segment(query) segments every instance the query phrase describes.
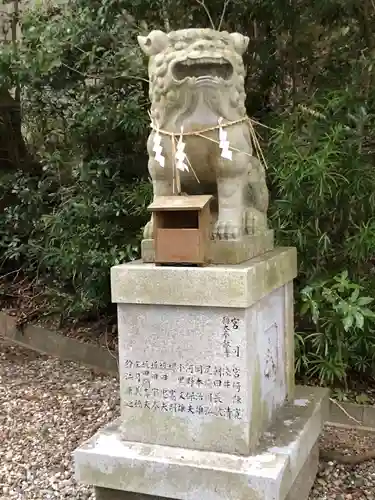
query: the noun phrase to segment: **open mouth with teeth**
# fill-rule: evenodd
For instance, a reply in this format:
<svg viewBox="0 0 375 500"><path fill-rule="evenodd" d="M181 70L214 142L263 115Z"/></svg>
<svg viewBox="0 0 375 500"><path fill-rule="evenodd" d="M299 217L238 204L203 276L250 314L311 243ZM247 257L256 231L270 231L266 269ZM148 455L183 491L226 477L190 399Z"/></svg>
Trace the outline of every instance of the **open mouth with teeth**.
<svg viewBox="0 0 375 500"><path fill-rule="evenodd" d="M233 73L233 65L226 60L221 58L206 58L190 59L188 58L184 60L176 63L173 68L173 76L177 81L181 81L187 78L194 78L198 80L229 80Z"/></svg>

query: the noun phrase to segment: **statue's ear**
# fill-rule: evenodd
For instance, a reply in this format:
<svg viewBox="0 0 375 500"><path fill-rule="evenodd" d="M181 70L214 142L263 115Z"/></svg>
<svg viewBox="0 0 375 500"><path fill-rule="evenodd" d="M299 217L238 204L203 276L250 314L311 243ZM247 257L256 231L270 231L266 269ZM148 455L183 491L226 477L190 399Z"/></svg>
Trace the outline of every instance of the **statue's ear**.
<svg viewBox="0 0 375 500"><path fill-rule="evenodd" d="M140 46L144 53L149 56L155 55L159 53L165 49L169 44L169 40L168 36L165 32L158 30L154 30L146 37L142 36L138 36L137 39Z"/></svg>
<svg viewBox="0 0 375 500"><path fill-rule="evenodd" d="M243 55L246 50L247 50L249 42L249 37L243 35L239 33L231 33L230 36L237 52L241 55Z"/></svg>

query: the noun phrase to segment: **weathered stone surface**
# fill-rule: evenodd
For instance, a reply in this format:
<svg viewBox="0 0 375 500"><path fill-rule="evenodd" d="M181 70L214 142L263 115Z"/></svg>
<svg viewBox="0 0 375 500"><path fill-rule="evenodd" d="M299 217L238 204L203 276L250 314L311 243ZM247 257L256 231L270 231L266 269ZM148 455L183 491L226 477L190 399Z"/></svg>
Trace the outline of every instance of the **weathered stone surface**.
<svg viewBox="0 0 375 500"><path fill-rule="evenodd" d="M306 462L304 464L285 499L286 500L307 500L311 489L315 481L319 465L319 446L317 442L313 447ZM153 495L146 495L130 492L95 487L96 500L170 500L163 497L157 497Z"/></svg>
<svg viewBox="0 0 375 500"><path fill-rule="evenodd" d="M112 489L95 487L95 499L98 500L170 500L165 498L160 497L156 497L153 495L145 495L137 493L130 492L126 492Z"/></svg>
<svg viewBox="0 0 375 500"><path fill-rule="evenodd" d="M194 267L158 266L137 261L116 266L111 269L112 300L114 303L195 306L204 305L208 307L243 308L249 307L276 289L293 280L297 274L297 257L295 248L277 248L242 264L234 265L214 265L201 268Z"/></svg>
<svg viewBox="0 0 375 500"><path fill-rule="evenodd" d="M129 442L123 441L120 428L120 420L103 429L75 452L76 477L81 482L103 488L134 492L146 495L154 495L153 500L162 497L180 500L285 500L289 493L293 494L293 487L305 465L309 460L314 449L328 411L329 391L325 389L308 387L297 387L294 401L280 409L276 420L264 435L258 448L253 454L247 457L237 455ZM120 497L107 500L133 500L133 497ZM306 500L302 495L298 500Z"/></svg>
<svg viewBox="0 0 375 500"><path fill-rule="evenodd" d="M286 295L293 292L290 286L282 286L249 308L212 308L201 306L165 306L120 304L118 310L121 415L123 423L123 436L125 440L248 455L257 444L260 435L272 418L275 410L281 406L287 398L293 397L293 386L287 387L286 366L293 371L293 365L286 361L288 353L286 346L293 342L293 329L286 330Z"/></svg>
<svg viewBox="0 0 375 500"><path fill-rule="evenodd" d="M315 481L316 476L318 471L319 463L319 446L317 442L312 449L309 456L307 460L303 466L294 482L292 487L285 500L307 500L311 489Z"/></svg>
<svg viewBox="0 0 375 500"><path fill-rule="evenodd" d="M208 261L212 264L227 264L231 265L243 263L267 252L273 250L274 246L274 237L273 230L268 230L262 234L250 235L246 235L240 239L236 240L210 240L208 252ZM153 263L155 260L154 240L143 240L141 246L142 261L146 263Z"/></svg>
<svg viewBox="0 0 375 500"><path fill-rule="evenodd" d="M295 351L294 328L294 293L293 282L291 281L285 285L286 289L285 298L285 369L286 384L288 389L288 394L293 394L295 385Z"/></svg>
<svg viewBox="0 0 375 500"><path fill-rule="evenodd" d="M21 330L16 327L16 317L0 312L0 335L4 336L5 340L47 355L80 362L100 371L116 374L118 371L118 365L117 358L105 348L89 343L84 343L77 340L39 326L27 325Z"/></svg>
<svg viewBox="0 0 375 500"><path fill-rule="evenodd" d="M317 442L311 450L308 458L302 467L290 490L285 499L286 500L307 500L311 489L314 483L318 471L319 461L319 446ZM96 500L168 500L164 497L159 497L147 495L104 488L95 488L96 496Z"/></svg>
<svg viewBox="0 0 375 500"><path fill-rule="evenodd" d="M187 194L211 194L217 196L218 214L213 231L214 238L224 240L239 239L245 234L258 234L267 230L267 214L269 199L264 167L253 155L250 125L246 115L244 86L245 68L242 57L247 48L249 39L238 33L219 32L211 29L186 29L168 33L153 31L146 37L138 37L139 44L149 58L149 70L152 129L147 146L149 157L149 171L153 184L153 197L173 195L180 190L174 173L176 138L182 135L188 160L185 163L187 168L178 172L182 191ZM227 135L228 154L221 154L219 124ZM144 239L153 239L153 225L151 221L144 230ZM159 162L156 150L160 143L165 162L162 168Z"/></svg>

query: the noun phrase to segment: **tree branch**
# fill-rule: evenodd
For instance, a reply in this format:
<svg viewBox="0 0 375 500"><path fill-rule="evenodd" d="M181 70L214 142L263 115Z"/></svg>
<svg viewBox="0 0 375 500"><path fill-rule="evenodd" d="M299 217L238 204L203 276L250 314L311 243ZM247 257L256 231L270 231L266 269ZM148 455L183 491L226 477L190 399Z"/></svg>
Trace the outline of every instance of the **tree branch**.
<svg viewBox="0 0 375 500"><path fill-rule="evenodd" d="M170 25L170 21L168 15L168 11L166 3L166 0L161 0L161 7L164 23L165 30L168 32L171 30Z"/></svg>
<svg viewBox="0 0 375 500"><path fill-rule="evenodd" d="M201 5L204 9L208 17L211 24L212 29L216 30L215 29L215 26L213 22L212 18L208 9L204 1L205 0L196 0L199 5Z"/></svg>
<svg viewBox="0 0 375 500"><path fill-rule="evenodd" d="M96 75L86 74L62 62L61 65L85 78L89 79L98 80L101 78L106 77L106 75L102 75L100 74ZM131 79L149 83L149 80L141 77L130 75L110 75L107 77L115 79Z"/></svg>
<svg viewBox="0 0 375 500"><path fill-rule="evenodd" d="M227 8L231 0L225 0L224 4L223 9L220 20L217 30L220 31L224 18Z"/></svg>

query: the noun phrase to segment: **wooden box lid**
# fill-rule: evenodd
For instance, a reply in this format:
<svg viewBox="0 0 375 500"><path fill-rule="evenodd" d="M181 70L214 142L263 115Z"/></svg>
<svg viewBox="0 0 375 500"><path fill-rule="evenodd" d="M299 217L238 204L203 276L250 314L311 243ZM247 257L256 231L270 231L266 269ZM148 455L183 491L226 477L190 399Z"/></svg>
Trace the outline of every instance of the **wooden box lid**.
<svg viewBox="0 0 375 500"><path fill-rule="evenodd" d="M186 196L182 195L180 196L177 195L173 196L163 196L157 197L155 201L148 206L148 210L153 212L158 211L194 211L192 210L200 211L206 207L213 197L212 195L198 195Z"/></svg>

